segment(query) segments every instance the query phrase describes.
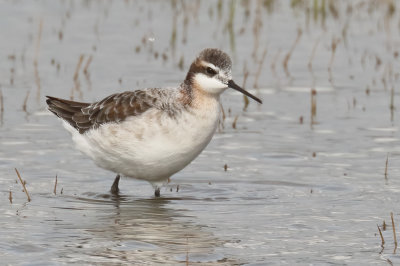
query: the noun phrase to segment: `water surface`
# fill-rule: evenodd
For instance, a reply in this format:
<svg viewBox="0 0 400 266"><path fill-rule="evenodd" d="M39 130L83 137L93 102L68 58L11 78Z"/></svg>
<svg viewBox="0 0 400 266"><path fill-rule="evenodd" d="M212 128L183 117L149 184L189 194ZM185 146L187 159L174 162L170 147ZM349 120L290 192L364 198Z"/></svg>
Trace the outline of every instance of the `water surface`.
<svg viewBox="0 0 400 266"><path fill-rule="evenodd" d="M400 258L394 247L390 216L393 211L395 223L399 224L400 160L398 101L398 74L399 13L395 2L367 1L315 1L326 6L314 6L310 1L184 1L48 1L30 2L10 1L1 3L0 14L2 46L0 50L0 83L4 107L1 117L0 138L0 252L3 263L14 265L102 264L171 265L240 265L347 264L354 265L399 263ZM90 102L115 92L153 86L176 86L182 81L195 54L205 47L218 47L231 54L234 62L233 76L238 84L242 84L246 68L249 74L245 87L264 101L262 106L252 101L245 112L243 97L234 91L224 92L222 100L226 116L209 146L192 164L172 177L171 182L162 190L160 199L154 199L152 187L145 182L121 179L121 197L111 196L108 191L115 175L97 167L86 157L74 149L69 135L58 120L45 109L45 94ZM32 199L28 202L13 168L19 169ZM316 90L317 113L311 125L311 88ZM382 232L386 242L383 249L377 227L385 221L387 228ZM53 193L56 174L58 178L57 194ZM384 172L387 157L388 163L386 178ZM10 190L14 201L8 201ZM81 67L76 68L82 55Z"/></svg>

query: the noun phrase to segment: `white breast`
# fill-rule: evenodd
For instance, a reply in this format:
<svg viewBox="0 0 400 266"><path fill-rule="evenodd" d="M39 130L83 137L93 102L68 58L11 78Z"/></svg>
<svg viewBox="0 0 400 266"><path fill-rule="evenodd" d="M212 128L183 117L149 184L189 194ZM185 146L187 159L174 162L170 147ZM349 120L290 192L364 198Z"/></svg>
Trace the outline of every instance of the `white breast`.
<svg viewBox="0 0 400 266"><path fill-rule="evenodd" d="M152 109L137 117L133 116L118 124L114 123L105 124L97 129L89 131L82 135L73 129L73 139L79 150L91 157L98 166L126 176L153 182L163 181L189 164L193 159L197 157L210 141L217 127L219 115L219 101L215 99L204 104L200 107L185 109L174 117L156 109Z"/></svg>

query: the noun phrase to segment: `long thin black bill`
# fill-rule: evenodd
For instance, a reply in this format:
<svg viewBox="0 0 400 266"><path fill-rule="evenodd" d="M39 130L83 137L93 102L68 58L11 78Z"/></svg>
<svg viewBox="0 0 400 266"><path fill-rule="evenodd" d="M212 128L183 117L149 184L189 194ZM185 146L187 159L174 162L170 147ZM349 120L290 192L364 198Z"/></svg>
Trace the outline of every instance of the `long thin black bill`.
<svg viewBox="0 0 400 266"><path fill-rule="evenodd" d="M258 98L242 88L236 84L233 80L229 80L228 82L228 86L231 88L236 90L253 99L261 104L262 104L262 101Z"/></svg>

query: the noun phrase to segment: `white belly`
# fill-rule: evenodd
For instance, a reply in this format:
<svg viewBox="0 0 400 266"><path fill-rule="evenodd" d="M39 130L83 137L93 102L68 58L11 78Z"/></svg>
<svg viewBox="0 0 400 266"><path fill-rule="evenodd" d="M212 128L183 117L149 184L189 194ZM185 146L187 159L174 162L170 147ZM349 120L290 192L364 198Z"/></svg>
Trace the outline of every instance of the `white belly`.
<svg viewBox="0 0 400 266"><path fill-rule="evenodd" d="M73 138L79 150L91 157L98 166L125 176L155 182L161 182L182 169L198 156L210 141L216 129L219 116L219 104L207 110L189 112L185 111L173 118L158 110L150 110L138 117L132 117L119 124L112 123L106 124L95 130L90 131L83 135L74 132Z"/></svg>

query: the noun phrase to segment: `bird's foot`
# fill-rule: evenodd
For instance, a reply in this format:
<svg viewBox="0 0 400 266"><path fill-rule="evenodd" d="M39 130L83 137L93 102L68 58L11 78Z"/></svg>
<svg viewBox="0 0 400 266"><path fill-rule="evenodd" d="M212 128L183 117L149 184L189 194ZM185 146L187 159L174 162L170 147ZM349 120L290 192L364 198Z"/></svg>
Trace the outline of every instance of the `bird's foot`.
<svg viewBox="0 0 400 266"><path fill-rule="evenodd" d="M114 181L111 187L111 193L115 195L118 195L119 193L119 186L118 188L119 184L120 176L118 173L117 176L116 176Z"/></svg>

